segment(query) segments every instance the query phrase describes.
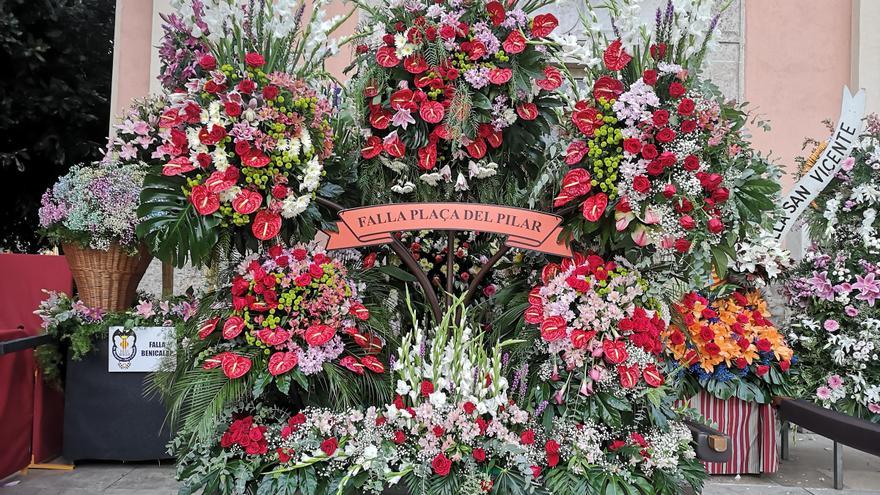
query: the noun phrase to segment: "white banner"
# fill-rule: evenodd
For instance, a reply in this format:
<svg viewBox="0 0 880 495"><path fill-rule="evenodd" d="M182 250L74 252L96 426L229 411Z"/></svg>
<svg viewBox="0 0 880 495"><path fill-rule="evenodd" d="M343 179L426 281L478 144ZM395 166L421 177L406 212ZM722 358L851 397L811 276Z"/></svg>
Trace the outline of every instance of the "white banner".
<svg viewBox="0 0 880 495"><path fill-rule="evenodd" d="M865 92L861 89L854 97L847 86L843 88L840 117L826 148L810 171L796 183L782 202L783 215L773 227L775 238L780 241L789 231L801 214L834 177L840 169L844 159L850 155L862 130L865 107Z"/></svg>
<svg viewBox="0 0 880 495"><path fill-rule="evenodd" d="M128 329L121 326L113 326L108 329L108 372L151 372L159 370L164 360L175 353L175 327L136 327Z"/></svg>

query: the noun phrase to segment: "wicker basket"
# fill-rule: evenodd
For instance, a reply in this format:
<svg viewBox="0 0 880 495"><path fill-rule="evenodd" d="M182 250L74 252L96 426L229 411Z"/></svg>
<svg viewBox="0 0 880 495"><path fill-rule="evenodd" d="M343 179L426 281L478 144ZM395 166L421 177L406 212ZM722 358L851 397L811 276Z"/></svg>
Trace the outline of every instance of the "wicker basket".
<svg viewBox="0 0 880 495"><path fill-rule="evenodd" d="M83 248L75 244L66 244L62 246L76 285L81 300L89 307L97 307L112 312L119 312L130 308L134 301L138 285L152 259L145 246L141 246L137 254L131 256L120 245L113 243L107 251Z"/></svg>

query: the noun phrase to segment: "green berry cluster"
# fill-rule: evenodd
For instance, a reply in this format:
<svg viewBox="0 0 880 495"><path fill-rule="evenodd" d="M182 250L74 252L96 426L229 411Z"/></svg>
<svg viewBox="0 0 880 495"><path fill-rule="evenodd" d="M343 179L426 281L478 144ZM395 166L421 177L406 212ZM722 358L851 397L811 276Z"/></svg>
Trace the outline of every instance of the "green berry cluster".
<svg viewBox="0 0 880 495"><path fill-rule="evenodd" d="M617 196L617 184L619 164L623 157L623 150L622 145L623 137L621 131L617 125L618 121L611 108L615 100L607 101L601 99L597 105L604 123L596 130L593 137L588 141L589 151L587 155L592 167L592 188L597 188L608 195L610 200Z"/></svg>

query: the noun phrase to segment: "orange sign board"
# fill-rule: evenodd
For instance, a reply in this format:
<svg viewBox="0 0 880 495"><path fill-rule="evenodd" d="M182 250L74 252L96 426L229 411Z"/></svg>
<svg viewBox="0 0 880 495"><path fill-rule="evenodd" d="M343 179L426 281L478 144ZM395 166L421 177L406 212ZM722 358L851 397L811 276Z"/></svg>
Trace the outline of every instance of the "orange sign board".
<svg viewBox="0 0 880 495"><path fill-rule="evenodd" d="M562 219L556 215L520 208L472 203L401 203L356 208L343 210L339 213L340 220L337 224L338 232L324 231L329 236L328 249L342 249L389 243L394 232L426 230L447 230L485 232L507 236L506 244L511 247L526 249L566 257L572 257L571 249L560 239Z"/></svg>

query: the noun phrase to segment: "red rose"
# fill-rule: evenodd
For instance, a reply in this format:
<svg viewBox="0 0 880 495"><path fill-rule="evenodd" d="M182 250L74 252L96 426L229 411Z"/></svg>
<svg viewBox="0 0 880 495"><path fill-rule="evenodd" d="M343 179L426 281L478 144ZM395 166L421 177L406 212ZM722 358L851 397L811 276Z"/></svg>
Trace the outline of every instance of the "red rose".
<svg viewBox="0 0 880 495"><path fill-rule="evenodd" d="M711 196L713 200L717 203L722 203L728 200L730 193L728 189L723 187L719 187L713 191Z"/></svg>
<svg viewBox="0 0 880 495"><path fill-rule="evenodd" d="M547 461L547 465L552 468L557 466L560 460L559 449L560 447L557 441L551 439L546 442L545 446L545 450Z"/></svg>
<svg viewBox="0 0 880 495"><path fill-rule="evenodd" d="M211 94L215 94L219 92L223 87L212 80L208 80L204 86L204 91Z"/></svg>
<svg viewBox="0 0 880 495"><path fill-rule="evenodd" d="M199 66L203 69L209 71L216 69L216 60L211 54L206 54L201 57L198 62Z"/></svg>
<svg viewBox="0 0 880 495"><path fill-rule="evenodd" d="M670 142L675 139L676 135L675 131L667 127L660 130L655 136L656 140L662 143L666 143Z"/></svg>
<svg viewBox="0 0 880 495"><path fill-rule="evenodd" d="M477 448L473 450L472 455L474 459L477 463L481 463L485 461L486 459L486 453L484 449L480 448Z"/></svg>
<svg viewBox="0 0 880 495"><path fill-rule="evenodd" d="M648 85L653 86L656 84L658 77L657 71L652 69L648 69L643 72L642 80Z"/></svg>
<svg viewBox="0 0 880 495"><path fill-rule="evenodd" d="M541 476L542 470L540 466L536 466L532 465L534 466L530 466L532 473L533 478L537 479Z"/></svg>
<svg viewBox="0 0 880 495"><path fill-rule="evenodd" d="M680 128L681 132L686 134L694 131L697 127L696 121L692 120L683 120L680 124Z"/></svg>
<svg viewBox="0 0 880 495"><path fill-rule="evenodd" d="M649 51L651 55L655 60L659 60L665 57L665 55L667 50L667 46L664 42L659 44L651 45Z"/></svg>
<svg viewBox="0 0 880 495"><path fill-rule="evenodd" d="M691 230L696 227L696 223L694 219L689 215L683 215L679 220L679 225L686 230Z"/></svg>
<svg viewBox="0 0 880 495"><path fill-rule="evenodd" d="M685 159L683 164L683 168L688 171L694 171L698 170L700 166L698 157L694 155L688 155Z"/></svg>
<svg viewBox="0 0 880 495"><path fill-rule="evenodd" d="M465 413L469 415L474 413L476 409L476 405L469 401L463 404L463 409Z"/></svg>
<svg viewBox="0 0 880 495"><path fill-rule="evenodd" d="M521 443L525 445L533 445L535 442L535 434L533 430L529 429L521 433L520 438Z"/></svg>
<svg viewBox="0 0 880 495"><path fill-rule="evenodd" d="M633 155L638 154L641 150L641 144L638 138L628 138L623 140L623 147L625 151Z"/></svg>
<svg viewBox="0 0 880 495"><path fill-rule="evenodd" d="M763 376L767 374L769 372L770 368L769 366L765 365L758 365L756 370L756 374L759 376Z"/></svg>
<svg viewBox="0 0 880 495"><path fill-rule="evenodd" d="M444 453L439 453L432 461L431 466L435 473L436 474L443 477L447 476L450 472L452 464L452 462Z"/></svg>
<svg viewBox="0 0 880 495"><path fill-rule="evenodd" d="M667 199L670 199L675 195L677 191L676 187L672 184L668 184L664 185L662 192L663 196Z"/></svg>
<svg viewBox="0 0 880 495"><path fill-rule="evenodd" d="M334 437L326 439L320 444L320 448L328 457L334 454L338 447L338 440Z"/></svg>
<svg viewBox="0 0 880 495"><path fill-rule="evenodd" d="M272 188L271 193L272 197L280 200L286 198L289 193L289 189L285 186L281 184L277 184Z"/></svg>
<svg viewBox="0 0 880 495"><path fill-rule="evenodd" d="M770 352L772 349L772 344L767 338L763 338L756 341L755 344L759 351L764 352Z"/></svg>
<svg viewBox="0 0 880 495"><path fill-rule="evenodd" d="M724 224L720 219L716 217L712 217L708 222L707 227L708 225L708 230L712 233L718 234L724 230Z"/></svg>
<svg viewBox="0 0 880 495"><path fill-rule="evenodd" d="M688 98L683 98L680 102L677 108L677 110L680 115L690 115L695 109L695 105L694 101Z"/></svg>
<svg viewBox="0 0 880 495"><path fill-rule="evenodd" d="M246 54L245 58L245 62L248 66L253 67L261 67L266 64L265 58L261 55L255 52L251 52Z"/></svg>
<svg viewBox="0 0 880 495"><path fill-rule="evenodd" d="M670 114L667 110L660 109L654 111L652 115L652 119L654 126L659 128L664 126L668 123Z"/></svg>
<svg viewBox="0 0 880 495"><path fill-rule="evenodd" d="M400 445L404 443L406 438L404 432L400 430L398 430L394 432L394 437L393 439L394 443Z"/></svg>
<svg viewBox="0 0 880 495"><path fill-rule="evenodd" d="M678 82L674 82L670 84L669 93L672 98L678 98L682 96L686 93L686 89L683 85Z"/></svg>
<svg viewBox="0 0 880 495"><path fill-rule="evenodd" d="M256 88L255 82L249 79L245 79L240 81L237 87L240 92L245 94L249 94L253 92Z"/></svg>
<svg viewBox="0 0 880 495"><path fill-rule="evenodd" d="M420 387L420 392L423 397L427 397L435 391L434 384L429 380L422 380Z"/></svg>
<svg viewBox="0 0 880 495"><path fill-rule="evenodd" d="M656 159L659 153L655 145L651 144L647 144L642 147L641 151L642 157L648 160Z"/></svg>
<svg viewBox="0 0 880 495"><path fill-rule="evenodd" d="M633 178L633 189L638 192L643 193L647 193L650 189L651 185L650 181L645 175L639 175Z"/></svg>
<svg viewBox="0 0 880 495"><path fill-rule="evenodd" d="M784 372L788 372L792 363L788 360L784 360L779 363L780 369Z"/></svg>
<svg viewBox="0 0 880 495"><path fill-rule="evenodd" d="M675 241L674 248L680 253L684 254L688 252L691 246L691 242L684 238L680 238Z"/></svg>
<svg viewBox="0 0 880 495"><path fill-rule="evenodd" d="M279 91L279 87L271 85L263 87L262 94L265 100L273 100L278 97Z"/></svg>
<svg viewBox="0 0 880 495"><path fill-rule="evenodd" d="M240 115L242 110L241 106L239 103L231 101L227 101L224 105L225 112L232 117L236 117Z"/></svg>

